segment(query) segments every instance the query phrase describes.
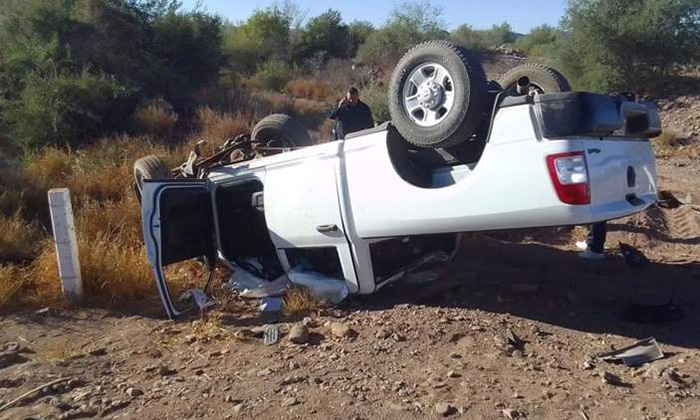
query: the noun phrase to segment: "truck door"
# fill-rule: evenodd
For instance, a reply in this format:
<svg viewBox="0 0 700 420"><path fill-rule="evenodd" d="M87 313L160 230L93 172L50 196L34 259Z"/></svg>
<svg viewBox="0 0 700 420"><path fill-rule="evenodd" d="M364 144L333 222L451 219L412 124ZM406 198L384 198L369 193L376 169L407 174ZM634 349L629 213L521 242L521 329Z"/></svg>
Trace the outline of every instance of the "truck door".
<svg viewBox="0 0 700 420"><path fill-rule="evenodd" d="M340 159L339 150L342 142L332 142L322 146L316 146L306 155L300 153L298 158L275 165L269 165L266 170L264 199L265 203L265 216L272 240L279 252L281 261L287 265L286 269L291 268L286 260L285 249L296 248L334 248L337 252L347 286L352 293L358 292L359 288L350 245L347 237L346 226L341 215L338 182L340 170Z"/></svg>
<svg viewBox="0 0 700 420"><path fill-rule="evenodd" d="M214 232L212 196L205 180L179 180L151 181L147 180L143 182L142 197L142 224L148 260L153 270L160 298L168 316L173 319L192 309L191 305L181 305L173 298L164 273L164 267L179 262L201 257L211 266L216 260L217 253Z"/></svg>

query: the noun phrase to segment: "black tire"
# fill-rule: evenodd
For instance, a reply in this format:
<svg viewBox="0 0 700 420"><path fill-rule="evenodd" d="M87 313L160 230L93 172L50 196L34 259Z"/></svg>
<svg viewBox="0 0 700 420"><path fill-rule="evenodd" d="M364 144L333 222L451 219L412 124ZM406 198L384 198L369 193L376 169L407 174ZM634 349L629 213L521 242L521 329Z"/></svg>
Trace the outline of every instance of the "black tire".
<svg viewBox="0 0 700 420"><path fill-rule="evenodd" d="M441 148L454 146L466 140L475 132L486 113L487 103L487 84L484 71L479 61L467 50L444 41L429 41L416 45L404 55L396 66L391 79L389 91L389 109L393 124L399 132L409 143L422 148ZM431 126L422 126L414 121L404 105L404 87L408 83L412 72L427 63L436 63L445 68L451 77L454 100L452 107L441 116L442 120Z"/></svg>
<svg viewBox="0 0 700 420"><path fill-rule="evenodd" d="M272 141L271 146L280 147L302 147L312 145L312 140L307 130L297 121L288 115L282 114L272 114L259 121L255 126L252 133L252 139L260 141Z"/></svg>
<svg viewBox="0 0 700 420"><path fill-rule="evenodd" d="M515 96L518 82L522 77L528 77L531 86L543 93L555 93L571 91L570 84L562 74L555 69L535 63L528 63L515 67L500 77L498 81L505 93Z"/></svg>
<svg viewBox="0 0 700 420"><path fill-rule="evenodd" d="M143 181L145 179L167 179L172 177L171 172L167 165L157 156L153 155L149 155L136 160L133 166L134 172L134 185L139 199L140 200Z"/></svg>

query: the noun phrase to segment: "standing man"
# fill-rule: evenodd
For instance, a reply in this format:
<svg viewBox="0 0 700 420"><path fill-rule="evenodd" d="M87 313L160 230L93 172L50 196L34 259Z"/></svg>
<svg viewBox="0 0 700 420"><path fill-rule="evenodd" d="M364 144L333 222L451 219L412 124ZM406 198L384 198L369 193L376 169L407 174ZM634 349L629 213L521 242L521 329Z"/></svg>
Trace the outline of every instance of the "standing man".
<svg viewBox="0 0 700 420"><path fill-rule="evenodd" d="M338 106L330 115L331 119L336 120L335 135L335 139L344 139L347 134L365 129L374 127L374 123L371 111L369 106L360 100L358 90L354 87L350 87L346 93L346 97L340 101Z"/></svg>

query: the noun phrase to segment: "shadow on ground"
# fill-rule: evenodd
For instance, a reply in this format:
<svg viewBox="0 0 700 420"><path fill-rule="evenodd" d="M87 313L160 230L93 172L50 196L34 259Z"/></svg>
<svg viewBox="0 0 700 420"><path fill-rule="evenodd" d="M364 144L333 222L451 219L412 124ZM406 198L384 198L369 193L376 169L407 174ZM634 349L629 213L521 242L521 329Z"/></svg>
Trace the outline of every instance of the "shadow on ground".
<svg viewBox="0 0 700 420"><path fill-rule="evenodd" d="M456 307L508 314L583 332L616 334L636 339L654 336L661 342L687 348L700 348L700 315L697 308L700 303L700 263L676 264L652 263L641 269L630 269L621 257L611 255L604 261L584 261L578 258L577 253L537 244L506 243L487 237L466 240L459 254L446 270L442 278L432 284L417 286L398 283L384 289L375 295L362 299L365 308L371 310L387 309L401 303L411 303L437 307ZM683 310L684 318L677 321L649 324L640 324L622 321L621 314L635 298L641 296L649 296L669 299ZM534 285L524 293L519 285Z"/></svg>

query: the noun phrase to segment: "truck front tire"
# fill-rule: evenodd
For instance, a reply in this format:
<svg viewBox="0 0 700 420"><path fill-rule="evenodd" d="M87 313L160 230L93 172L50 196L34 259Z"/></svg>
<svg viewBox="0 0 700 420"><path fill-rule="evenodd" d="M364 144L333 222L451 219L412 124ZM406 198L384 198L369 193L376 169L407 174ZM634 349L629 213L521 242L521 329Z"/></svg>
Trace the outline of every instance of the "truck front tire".
<svg viewBox="0 0 700 420"><path fill-rule="evenodd" d="M273 114L264 118L257 123L254 128L251 136L253 140L268 142L272 142L271 146L280 147L302 147L312 145L312 140L307 130L297 121L291 117L285 114Z"/></svg>

